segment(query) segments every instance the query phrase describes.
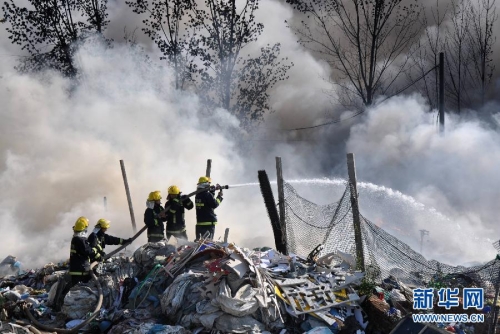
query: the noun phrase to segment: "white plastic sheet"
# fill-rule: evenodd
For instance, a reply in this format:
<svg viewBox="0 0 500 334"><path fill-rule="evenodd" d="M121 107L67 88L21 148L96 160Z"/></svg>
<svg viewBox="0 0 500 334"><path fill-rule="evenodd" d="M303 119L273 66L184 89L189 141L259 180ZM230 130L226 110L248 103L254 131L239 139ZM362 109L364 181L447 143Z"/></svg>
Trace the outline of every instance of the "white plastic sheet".
<svg viewBox="0 0 500 334"><path fill-rule="evenodd" d="M220 307L222 311L229 314L240 317L252 314L257 311L259 305L257 300L254 296L259 292L248 284L243 285L236 293L234 299L231 295L231 292L228 285L226 284L226 280L222 279L219 287L219 291L216 300L216 305Z"/></svg>
<svg viewBox="0 0 500 334"><path fill-rule="evenodd" d="M93 290L88 286L80 285L76 285L67 293L64 299L64 304L61 311L70 319L83 319L88 313L93 311L97 303L98 298L98 294L97 290Z"/></svg>

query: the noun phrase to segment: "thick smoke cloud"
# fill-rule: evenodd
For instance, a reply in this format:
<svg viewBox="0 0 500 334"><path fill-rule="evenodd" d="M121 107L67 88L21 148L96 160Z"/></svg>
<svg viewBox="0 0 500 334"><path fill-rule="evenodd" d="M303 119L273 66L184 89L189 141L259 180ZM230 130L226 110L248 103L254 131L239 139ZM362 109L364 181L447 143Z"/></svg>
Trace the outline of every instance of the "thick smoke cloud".
<svg viewBox="0 0 500 334"><path fill-rule="evenodd" d="M454 264L488 260L495 254L489 242L500 238L495 227L495 200L499 199L500 179L494 172L500 157L498 133L477 120L462 121L447 118L447 134L443 137L437 135L435 114L429 114L423 100L417 97L396 98L367 112L362 116L334 125L306 131L281 131L277 130L320 124L331 117L332 103L324 91L331 91L331 86L324 81L330 74L328 67L299 46L283 20L293 20L294 14L290 7L278 1L262 1L257 19L265 25L264 33L251 52L268 43L281 42L283 55L295 63L288 80L279 83L271 93L271 104L276 113L268 115L260 133L240 133L237 121L223 109L210 116L202 113L196 96L172 91L169 70L141 63L140 55L118 45L108 51L87 47L78 55L78 66L82 69L83 83L77 87L55 74L45 74L42 78L20 75L12 69L20 49L11 45L4 29L0 29L0 100L3 104L0 113L0 258L10 254L17 256L27 267L68 259L71 227L78 216L86 215L93 225L101 216L112 221L111 234L126 237L133 235L119 163L120 158L125 160L137 225L141 228L145 199L150 191L158 189L165 195L168 185L177 184L186 193L194 190L197 178L205 172L206 159L213 159L212 175L215 181L230 185L257 181L257 170L267 169L270 179L274 180L274 156L282 156L285 179L328 176L346 177L345 152L354 152L356 156L362 213L369 219L397 235L418 251L420 229L430 230L427 244L437 251L423 255ZM216 237L222 236L225 228L230 227L230 239L246 247L273 246L272 233L258 187L250 186L226 190L224 203L217 210L220 220ZM124 26L129 32L141 26L141 18L130 11L123 2L110 1L110 36L120 43ZM342 188L318 190L309 184L299 187L307 199L323 204L337 200ZM137 30L137 40L156 62L158 56L156 47ZM188 236L194 237L195 212L187 212ZM402 218L412 227L401 233L399 223ZM493 105L493 119L498 119L498 106ZM129 250L146 242L144 235ZM106 212L103 203L104 195L108 200ZM385 194L383 202L377 194Z"/></svg>
<svg viewBox="0 0 500 334"><path fill-rule="evenodd" d="M229 183L238 183L244 174L243 162L227 133L238 131L238 122L225 111L221 110L212 115L200 115L196 96L180 94L171 89L169 72L156 68L148 70L136 66L138 59L125 49L119 47L107 51L92 49L82 50L78 57L83 75L83 84L75 88L66 80L55 74L47 74L42 78L17 75L8 64L1 69L3 78L0 82L1 117L0 152L1 159L0 178L0 234L2 238L0 253L16 255L28 265L38 265L67 258L73 223L79 215L87 216L93 225L99 218L106 217L112 221L111 234L128 238L132 234L119 160L125 161L138 227L142 227L142 220L147 194L153 190L160 189L165 196L168 185L177 184L186 193L194 190L198 176L204 175L206 158L214 159L213 179ZM242 241L237 230L244 228L247 217L255 222L263 221L263 228L267 226L267 221L253 217L266 212L252 209L256 204L251 200L245 202L235 189L236 199L231 199L231 193L226 194L227 200L219 211L225 221L220 224L219 232L236 220L233 209L250 212L238 226L232 226L232 238ZM194 237L194 211L188 214L189 232ZM104 195L108 200L106 213L103 202ZM210 131L216 122L219 131ZM234 203L245 203L244 208ZM224 206L233 208L226 212ZM138 241L145 242L144 236Z"/></svg>
<svg viewBox="0 0 500 334"><path fill-rule="evenodd" d="M397 216L387 217L394 228L399 228L411 233L405 241L418 247L420 237L419 230L424 229L430 231L428 248L432 250L429 254L449 262L486 261L494 258L495 252L491 244L499 238L497 219L497 209L500 192L500 179L496 169L500 162L500 134L479 120L466 121L447 116L445 136L439 135L436 124L436 115L425 112L427 107L418 96L398 98L370 110L362 122L352 127L347 146L348 152L355 152L358 175L362 180L396 189L407 195L412 195L416 200L405 198L403 194L391 196L388 201L398 202L402 209L410 210L406 220L397 221ZM390 216L391 208L385 205L382 210L378 208L366 208L373 216L366 216L377 224L377 217ZM373 196L376 189L365 188L359 191L361 198Z"/></svg>

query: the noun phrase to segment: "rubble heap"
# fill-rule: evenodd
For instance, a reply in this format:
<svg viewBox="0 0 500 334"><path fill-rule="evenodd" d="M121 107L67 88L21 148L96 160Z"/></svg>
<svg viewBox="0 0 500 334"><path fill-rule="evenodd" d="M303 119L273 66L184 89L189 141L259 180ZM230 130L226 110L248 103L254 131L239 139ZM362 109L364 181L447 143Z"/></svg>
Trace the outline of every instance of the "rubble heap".
<svg viewBox="0 0 500 334"><path fill-rule="evenodd" d="M370 332L389 333L401 318L410 312L412 300L411 288L391 276L377 286L366 278L362 272L355 271L352 257L340 253L306 259L293 254L287 256L269 248L249 250L232 244L205 240L197 243L185 241L175 246L165 242L147 243L136 250L132 257L118 256L99 264L95 269L98 276L97 281L77 285L65 292L67 263L49 264L43 268L4 277L0 282L0 319L3 325L0 332L19 332L19 327L37 334L34 326L26 326L30 317L37 324L65 333L72 328L82 331L116 334L129 333L137 334L168 333L208 333L213 331L221 333L358 333ZM96 315L92 315L99 300L103 301ZM76 327L88 320L83 328Z"/></svg>

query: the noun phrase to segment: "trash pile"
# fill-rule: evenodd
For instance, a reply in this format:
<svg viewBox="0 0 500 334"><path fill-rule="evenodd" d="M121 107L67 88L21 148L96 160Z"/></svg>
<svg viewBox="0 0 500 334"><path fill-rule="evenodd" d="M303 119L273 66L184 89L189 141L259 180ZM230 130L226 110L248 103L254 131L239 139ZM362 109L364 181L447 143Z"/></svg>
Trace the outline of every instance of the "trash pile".
<svg viewBox="0 0 500 334"><path fill-rule="evenodd" d="M131 257L119 256L98 264L94 269L98 278L86 284L81 283L68 289L67 263L49 264L43 268L0 278L0 332L20 332L14 326L21 326L27 332L36 333L29 320L49 332L65 329L115 334L131 333L135 334L198 333L320 333L359 334L375 332L389 333L403 317L412 311L412 290L393 277L386 278L380 286L371 285L362 272L354 271L355 261L351 255L339 252L318 258L317 250L305 258L293 254L284 255L270 248L249 250L235 245L205 239L197 243L181 240L176 246L163 241L146 244L137 249Z"/></svg>
<svg viewBox="0 0 500 334"><path fill-rule="evenodd" d="M172 245L165 242L148 243L137 249L132 257L114 257L98 265L95 269L99 281L76 285L65 291L69 281L66 275L67 263L49 264L43 268L16 275L8 275L0 279L0 300L1 320L26 320L25 308L36 321L47 327L69 329L81 324L93 313L99 298L103 299L98 314L82 330L94 330L112 333L197 333L215 330L224 333L279 332L306 332L312 330L323 333L337 332L345 326L354 326L361 331L366 328L367 320L359 305L360 298L352 286L363 278L363 273L351 271L351 265L343 260L338 266L320 265L315 262L294 255L286 256L268 248L252 250L242 248L230 243L223 243L206 240L195 243L182 240L182 244Z"/></svg>

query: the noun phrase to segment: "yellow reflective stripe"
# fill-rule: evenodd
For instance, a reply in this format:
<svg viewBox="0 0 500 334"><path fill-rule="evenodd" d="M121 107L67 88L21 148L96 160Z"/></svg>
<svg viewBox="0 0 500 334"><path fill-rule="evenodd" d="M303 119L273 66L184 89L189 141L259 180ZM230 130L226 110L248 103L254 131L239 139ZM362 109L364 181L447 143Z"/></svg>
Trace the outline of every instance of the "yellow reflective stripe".
<svg viewBox="0 0 500 334"><path fill-rule="evenodd" d="M183 230L171 231L167 230L168 233L173 233L173 234L177 233L181 233L187 230L186 229L185 227Z"/></svg>
<svg viewBox="0 0 500 334"><path fill-rule="evenodd" d="M71 248L70 253L77 253L77 251L72 249Z"/></svg>
<svg viewBox="0 0 500 334"><path fill-rule="evenodd" d="M176 213L176 210L174 210L170 209L169 211L173 213Z"/></svg>
<svg viewBox="0 0 500 334"><path fill-rule="evenodd" d="M148 234L148 237L162 237L165 235L161 234Z"/></svg>
<svg viewBox="0 0 500 334"><path fill-rule="evenodd" d="M205 205L203 204L205 203L196 203L197 208L199 205L200 207Z"/></svg>
<svg viewBox="0 0 500 334"><path fill-rule="evenodd" d="M70 275L81 276L89 275L91 274L87 271L88 272L69 272Z"/></svg>
<svg viewBox="0 0 500 334"><path fill-rule="evenodd" d="M219 205L221 202L218 196L216 199L216 200Z"/></svg>
<svg viewBox="0 0 500 334"><path fill-rule="evenodd" d="M101 252L103 248L99 245L101 244L97 244L97 248L98 247Z"/></svg>
<svg viewBox="0 0 500 334"><path fill-rule="evenodd" d="M216 222L198 222L196 225L202 226L215 225L218 223Z"/></svg>

